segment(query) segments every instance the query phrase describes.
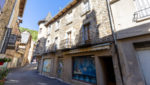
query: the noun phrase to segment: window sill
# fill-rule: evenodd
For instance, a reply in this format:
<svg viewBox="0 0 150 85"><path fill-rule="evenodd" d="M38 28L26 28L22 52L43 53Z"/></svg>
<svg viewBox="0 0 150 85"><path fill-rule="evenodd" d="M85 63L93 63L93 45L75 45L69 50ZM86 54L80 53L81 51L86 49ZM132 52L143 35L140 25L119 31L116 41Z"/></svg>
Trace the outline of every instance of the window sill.
<svg viewBox="0 0 150 85"><path fill-rule="evenodd" d="M71 20L69 23L68 21L66 25L70 25L72 22Z"/></svg>
<svg viewBox="0 0 150 85"><path fill-rule="evenodd" d="M55 32L59 31L59 29L56 29Z"/></svg>
<svg viewBox="0 0 150 85"><path fill-rule="evenodd" d="M85 15L91 11L92 10L89 10L81 14L81 17Z"/></svg>
<svg viewBox="0 0 150 85"><path fill-rule="evenodd" d="M140 22L150 19L150 16L146 16L148 17L141 18L134 21L138 23L139 22Z"/></svg>
<svg viewBox="0 0 150 85"><path fill-rule="evenodd" d="M112 4L116 2L120 0L111 0L110 3L111 4Z"/></svg>

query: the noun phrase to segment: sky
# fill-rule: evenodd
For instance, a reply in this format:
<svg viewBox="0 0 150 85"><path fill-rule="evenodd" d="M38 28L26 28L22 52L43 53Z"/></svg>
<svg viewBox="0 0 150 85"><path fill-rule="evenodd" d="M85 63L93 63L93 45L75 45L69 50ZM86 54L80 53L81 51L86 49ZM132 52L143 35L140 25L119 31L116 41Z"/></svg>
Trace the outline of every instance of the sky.
<svg viewBox="0 0 150 85"><path fill-rule="evenodd" d="M43 19L47 16L48 12L50 12L53 18L57 13L58 13L60 9L62 9L73 0L27 0L27 1L23 17L23 23L19 26L21 27L28 28L33 30L37 30L39 29L38 25L38 21Z"/></svg>

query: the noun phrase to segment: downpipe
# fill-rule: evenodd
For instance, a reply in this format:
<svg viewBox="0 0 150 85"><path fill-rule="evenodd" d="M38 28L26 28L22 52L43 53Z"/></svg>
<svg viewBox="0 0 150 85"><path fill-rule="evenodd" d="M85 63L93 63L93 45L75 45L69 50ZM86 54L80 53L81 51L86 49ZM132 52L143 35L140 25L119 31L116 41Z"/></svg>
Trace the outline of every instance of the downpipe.
<svg viewBox="0 0 150 85"><path fill-rule="evenodd" d="M114 45L116 54L117 56L118 64L120 73L122 85L125 85L124 82L123 78L123 74L122 70L121 63L120 59L119 54L117 43L116 35L114 31L113 19L111 18L113 17L112 14L110 4L110 0L106 0L107 7L109 19L111 31L112 32L113 40Z"/></svg>

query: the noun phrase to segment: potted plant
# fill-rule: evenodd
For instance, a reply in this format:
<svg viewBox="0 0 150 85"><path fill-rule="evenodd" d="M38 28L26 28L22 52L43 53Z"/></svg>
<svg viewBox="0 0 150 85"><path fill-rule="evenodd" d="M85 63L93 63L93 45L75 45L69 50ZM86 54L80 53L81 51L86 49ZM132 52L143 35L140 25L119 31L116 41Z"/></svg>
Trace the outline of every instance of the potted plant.
<svg viewBox="0 0 150 85"><path fill-rule="evenodd" d="M0 65L3 65L5 61L6 62L10 62L12 60L9 58L0 58Z"/></svg>
<svg viewBox="0 0 150 85"><path fill-rule="evenodd" d="M1 69L0 72L0 85L4 85L5 80L5 76L6 77L8 73L8 69Z"/></svg>

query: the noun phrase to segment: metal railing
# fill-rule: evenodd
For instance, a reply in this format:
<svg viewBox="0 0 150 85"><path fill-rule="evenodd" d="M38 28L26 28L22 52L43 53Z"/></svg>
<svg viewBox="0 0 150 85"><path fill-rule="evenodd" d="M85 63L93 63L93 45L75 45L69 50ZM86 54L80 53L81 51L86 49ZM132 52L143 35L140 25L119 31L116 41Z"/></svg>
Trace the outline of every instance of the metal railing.
<svg viewBox="0 0 150 85"><path fill-rule="evenodd" d="M72 39L67 38L67 39L62 40L60 43L60 47L61 49L70 48L72 47Z"/></svg>
<svg viewBox="0 0 150 85"><path fill-rule="evenodd" d="M138 21L138 20L146 18L150 16L150 7L148 7L143 9L142 9L134 13L134 21Z"/></svg>

